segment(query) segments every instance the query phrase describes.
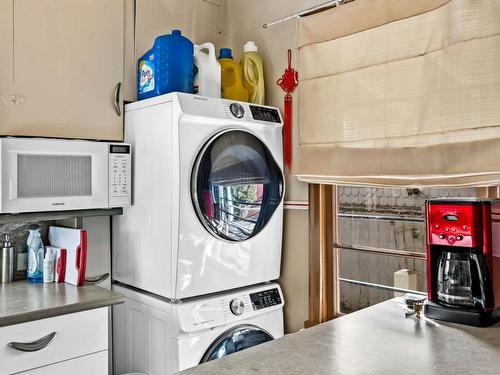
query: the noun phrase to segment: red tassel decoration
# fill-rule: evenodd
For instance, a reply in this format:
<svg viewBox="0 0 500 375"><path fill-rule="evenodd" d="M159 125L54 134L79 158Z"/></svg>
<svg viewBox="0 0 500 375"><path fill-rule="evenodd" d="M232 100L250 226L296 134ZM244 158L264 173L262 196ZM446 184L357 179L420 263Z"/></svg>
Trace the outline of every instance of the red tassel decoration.
<svg viewBox="0 0 500 375"><path fill-rule="evenodd" d="M283 132L284 154L284 163L288 170L291 170L292 160L292 94L298 84L298 72L291 67L291 62L292 52L289 48L288 53L288 65L282 77L277 81L277 85L280 86L285 93L284 104L284 125Z"/></svg>
<svg viewBox="0 0 500 375"><path fill-rule="evenodd" d="M292 96L290 93L286 93L284 100L284 124L283 133L284 155L284 161L285 165L290 172L291 167L292 157Z"/></svg>

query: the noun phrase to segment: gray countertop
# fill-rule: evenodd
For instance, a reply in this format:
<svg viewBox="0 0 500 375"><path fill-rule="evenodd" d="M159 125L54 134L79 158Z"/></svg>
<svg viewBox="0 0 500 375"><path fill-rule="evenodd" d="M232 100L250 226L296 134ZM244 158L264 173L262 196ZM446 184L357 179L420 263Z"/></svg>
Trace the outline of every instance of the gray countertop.
<svg viewBox="0 0 500 375"><path fill-rule="evenodd" d="M348 315L337 319L231 355L185 371L185 375L259 374L286 375L325 374L348 375L393 374L397 371L402 374L437 375L455 374L500 374L500 323L488 328L477 328L441 322L437 325L413 318L406 319L399 300L394 299Z"/></svg>
<svg viewBox="0 0 500 375"><path fill-rule="evenodd" d="M123 302L122 296L118 293L96 286L90 286L76 287L72 285L64 283L31 284L25 281L10 283L0 284L0 327L71 313L108 306Z"/></svg>

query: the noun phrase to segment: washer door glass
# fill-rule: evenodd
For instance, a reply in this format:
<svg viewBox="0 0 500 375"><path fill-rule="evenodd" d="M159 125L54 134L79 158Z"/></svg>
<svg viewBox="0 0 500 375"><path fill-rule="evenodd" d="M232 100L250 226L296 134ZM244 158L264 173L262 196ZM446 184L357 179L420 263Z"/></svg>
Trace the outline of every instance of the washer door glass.
<svg viewBox="0 0 500 375"><path fill-rule="evenodd" d="M203 357L200 363L207 362L251 347L269 341L273 340L273 337L265 331L253 325L241 325L243 326L238 326L222 334L209 348Z"/></svg>
<svg viewBox="0 0 500 375"><path fill-rule="evenodd" d="M207 230L217 237L231 241L244 241L258 234L270 220L274 212L281 202L283 191L283 179L281 170L265 145L256 137L248 132L240 131L228 131L214 138L206 144L198 156L193 170L192 181L192 197L195 209L199 218Z"/></svg>

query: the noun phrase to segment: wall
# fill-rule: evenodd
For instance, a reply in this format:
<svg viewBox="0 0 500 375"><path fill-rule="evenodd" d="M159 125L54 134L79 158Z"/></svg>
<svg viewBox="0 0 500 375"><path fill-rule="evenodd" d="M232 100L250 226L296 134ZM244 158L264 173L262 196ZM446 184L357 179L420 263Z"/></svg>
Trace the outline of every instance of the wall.
<svg viewBox="0 0 500 375"><path fill-rule="evenodd" d="M227 0L125 0L125 62L126 72L124 88L125 100L132 101L136 100L136 60L150 49L156 36L168 34L174 29L180 29L182 33L196 44L200 44L206 41L211 41L219 48L227 43Z"/></svg>
<svg viewBox="0 0 500 375"><path fill-rule="evenodd" d="M295 46L296 30L296 22L292 21L280 24L267 29L262 28L263 23L272 21L325 2L324 0L228 0L228 23L229 45L233 50L234 57L240 59L244 43L249 40L255 41L263 58L264 64L266 87L266 104L282 109L284 92L274 83L282 75L287 65L287 49L291 47L293 56L293 66L297 67ZM285 311L285 328L288 333L303 328L304 321L308 319L308 227L308 210L285 210L284 236L282 266L280 282L284 290L286 300ZM306 201L308 197L307 184L301 183L295 178L286 173L286 200ZM297 140L297 106L298 94L294 93L294 133L293 138Z"/></svg>

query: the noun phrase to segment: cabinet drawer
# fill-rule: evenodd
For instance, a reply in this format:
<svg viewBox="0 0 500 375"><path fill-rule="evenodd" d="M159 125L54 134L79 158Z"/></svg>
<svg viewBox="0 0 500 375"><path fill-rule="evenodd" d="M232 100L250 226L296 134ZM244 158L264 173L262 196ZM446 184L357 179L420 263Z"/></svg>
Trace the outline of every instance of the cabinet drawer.
<svg viewBox="0 0 500 375"><path fill-rule="evenodd" d="M0 328L0 375L15 373L39 367L108 349L108 307L59 316L11 326ZM27 347L17 344L18 349L11 348L10 343L32 343L45 338L39 345L26 348L33 351L21 351ZM50 333L56 333L47 345Z"/></svg>
<svg viewBox="0 0 500 375"><path fill-rule="evenodd" d="M108 351L104 351L89 355L47 366L20 373L19 375L65 375L69 374L74 375L108 375Z"/></svg>

